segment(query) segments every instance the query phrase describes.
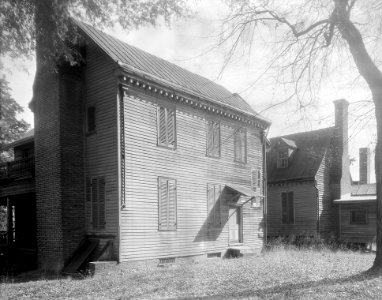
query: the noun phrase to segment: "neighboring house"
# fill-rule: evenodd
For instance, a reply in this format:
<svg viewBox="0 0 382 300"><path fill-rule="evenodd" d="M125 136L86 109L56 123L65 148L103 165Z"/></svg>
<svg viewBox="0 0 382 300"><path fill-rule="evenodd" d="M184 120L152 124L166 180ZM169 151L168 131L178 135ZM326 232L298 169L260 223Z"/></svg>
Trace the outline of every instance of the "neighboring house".
<svg viewBox="0 0 382 300"><path fill-rule="evenodd" d="M152 259L172 260L184 256L223 256L231 249L252 253L260 251L263 245L263 202L264 196L263 176L265 145L265 132L271 123L254 111L239 95L231 93L218 84L122 42L83 23L76 23L86 42L80 46L86 60L84 65L75 67L61 66L59 74L48 74L40 64L34 86L34 96L31 106L35 114L34 151L35 155L35 198L37 226L36 232L39 268L52 270L75 269L81 255L97 248L100 255L107 250L109 258L121 262Z"/></svg>
<svg viewBox="0 0 382 300"><path fill-rule="evenodd" d="M338 206L332 201L339 198L343 195L350 193L350 179L348 149L348 102L342 99L334 101L335 109L335 126L318 130L298 133L270 139L271 145L267 157L268 202L267 211L267 235L271 237L282 236L319 236L328 237L338 235Z"/></svg>
<svg viewBox="0 0 382 300"><path fill-rule="evenodd" d="M376 239L376 215L377 211L376 202L376 183L370 183L370 148L359 148L359 168L360 172L359 181L352 184L350 194L341 196L342 197L333 201L339 206L339 235L340 241L345 242L358 243L372 246Z"/></svg>

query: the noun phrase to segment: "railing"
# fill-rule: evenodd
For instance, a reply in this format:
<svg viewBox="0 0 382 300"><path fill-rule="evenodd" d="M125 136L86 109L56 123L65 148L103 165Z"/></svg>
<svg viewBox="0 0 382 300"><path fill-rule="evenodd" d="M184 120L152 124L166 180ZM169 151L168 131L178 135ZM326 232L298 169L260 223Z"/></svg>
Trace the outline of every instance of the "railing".
<svg viewBox="0 0 382 300"><path fill-rule="evenodd" d="M14 179L24 177L33 177L34 175L34 169L35 161L33 156L26 158L17 160L1 164L0 165L0 179Z"/></svg>

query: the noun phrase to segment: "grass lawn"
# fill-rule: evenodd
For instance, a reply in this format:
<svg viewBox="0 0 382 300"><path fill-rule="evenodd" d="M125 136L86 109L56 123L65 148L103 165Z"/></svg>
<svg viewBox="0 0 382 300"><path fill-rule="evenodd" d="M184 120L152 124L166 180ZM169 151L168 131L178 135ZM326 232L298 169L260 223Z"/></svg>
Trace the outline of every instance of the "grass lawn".
<svg viewBox="0 0 382 300"><path fill-rule="evenodd" d="M282 298L303 299L331 299L340 298L349 299L382 298L382 277L372 277L362 274L372 265L374 254L346 251L333 252L328 250L318 251L277 250L263 254L257 257L224 260L216 259L211 259L188 264L182 263L164 267L145 265L138 267L120 265L110 272L80 279L59 279L34 281L21 283L12 283L9 279L0 284L0 299L9 299L38 298L55 299L60 298L83 299L115 299L138 298L148 299L167 298L213 298L217 299L228 298L261 298L278 299Z"/></svg>

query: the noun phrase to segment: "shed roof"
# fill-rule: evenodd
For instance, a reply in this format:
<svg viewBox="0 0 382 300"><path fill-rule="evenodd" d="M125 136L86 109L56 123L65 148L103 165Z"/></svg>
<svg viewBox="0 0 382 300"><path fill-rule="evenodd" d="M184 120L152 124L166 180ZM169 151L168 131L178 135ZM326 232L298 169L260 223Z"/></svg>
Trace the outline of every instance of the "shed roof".
<svg viewBox="0 0 382 300"><path fill-rule="evenodd" d="M351 188L351 195L357 196L376 195L376 184L374 183L370 184L360 184L352 185Z"/></svg>
<svg viewBox="0 0 382 300"><path fill-rule="evenodd" d="M21 138L11 143L6 147L10 148L14 148L14 147L34 141L34 128L28 130Z"/></svg>
<svg viewBox="0 0 382 300"><path fill-rule="evenodd" d="M268 181L269 183L293 180L313 179L315 176L327 150L330 146L331 139L334 131L334 127L331 127L307 132L297 133L279 137L270 138L271 148L267 155L267 167ZM284 168L277 168L277 158L279 146L281 140L284 145L286 140L291 146L297 148L293 152L288 162L288 167Z"/></svg>
<svg viewBox="0 0 382 300"><path fill-rule="evenodd" d="M213 99L233 109L242 111L250 115L255 116L270 124L270 121L262 117L256 112L252 108L244 99L237 94L233 94L222 86L208 79L184 69L175 64L155 56L119 40L82 22L75 21L79 28L114 61L121 65L125 64L134 69L139 70L144 74L150 74L155 78L159 78L171 83L176 87L181 87L192 92L195 96L209 99Z"/></svg>

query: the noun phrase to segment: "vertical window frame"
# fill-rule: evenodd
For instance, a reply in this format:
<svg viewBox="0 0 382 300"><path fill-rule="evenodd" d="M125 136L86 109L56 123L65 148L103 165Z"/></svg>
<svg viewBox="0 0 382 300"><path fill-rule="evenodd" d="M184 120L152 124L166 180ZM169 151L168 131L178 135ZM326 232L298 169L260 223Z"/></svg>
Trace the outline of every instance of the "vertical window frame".
<svg viewBox="0 0 382 300"><path fill-rule="evenodd" d="M287 168L289 163L289 154L288 149L279 149L277 153L277 168Z"/></svg>
<svg viewBox="0 0 382 300"><path fill-rule="evenodd" d="M368 223L368 210L366 209L353 209L351 210L350 211L350 218L349 223L352 225L367 225ZM364 216L364 221L361 222L355 218L353 213L360 213L361 211Z"/></svg>
<svg viewBox="0 0 382 300"><path fill-rule="evenodd" d="M178 222L177 221L177 180L173 178L159 176L158 179L158 231L177 231ZM173 182L175 191L174 198L174 223L172 226L170 223L170 218L171 214L170 209L170 202L169 197L170 193L169 186L169 182ZM162 182L166 182L166 214L163 218L166 220L166 224L162 224L163 217L162 215L163 211L162 210L163 206L162 189L161 191L162 186Z"/></svg>
<svg viewBox="0 0 382 300"><path fill-rule="evenodd" d="M176 150L177 146L177 140L176 111L176 107L171 105L167 105L159 104L157 106L157 146L173 150ZM165 142L160 141L162 137L161 122L161 109L163 109L165 114L164 121L165 125L164 123L165 132L164 134L165 138ZM169 122L169 112L173 112L173 126L172 130L173 140L173 144L169 139L170 135Z"/></svg>
<svg viewBox="0 0 382 300"><path fill-rule="evenodd" d="M234 133L234 161L238 163L246 164L247 162L247 132L246 128L237 128ZM238 145L240 145L240 153L238 153L239 147L238 149Z"/></svg>

